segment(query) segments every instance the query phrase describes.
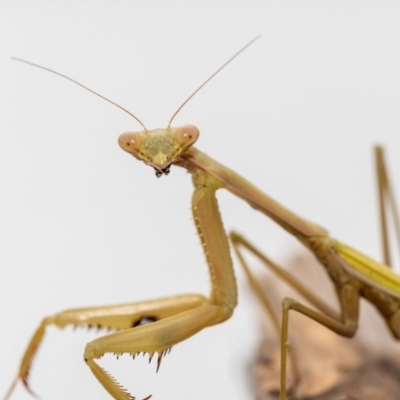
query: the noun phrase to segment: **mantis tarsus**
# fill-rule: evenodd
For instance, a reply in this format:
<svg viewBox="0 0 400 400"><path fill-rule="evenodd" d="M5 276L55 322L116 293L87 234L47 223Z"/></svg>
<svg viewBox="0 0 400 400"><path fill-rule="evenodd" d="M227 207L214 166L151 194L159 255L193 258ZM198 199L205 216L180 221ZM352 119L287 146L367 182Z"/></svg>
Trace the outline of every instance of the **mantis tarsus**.
<svg viewBox="0 0 400 400"><path fill-rule="evenodd" d="M286 376L288 348L289 311L294 310L310 318L343 336L351 337L356 333L360 297L364 297L375 305L387 322L389 328L396 339L400 339L400 278L385 265L377 262L346 245L329 237L326 230L298 216L278 203L231 169L227 168L192 146L199 137L199 130L190 124L176 128L170 126L174 118L189 99L234 58L252 43L258 36L232 57L192 94L173 115L166 129L148 130L137 117L115 103L62 74L23 60L19 60L62 76L110 102L129 114L142 125L143 131L123 133L119 138L121 148L139 160L154 168L157 177L169 174L172 164L184 168L191 174L194 187L192 210L195 223L205 254L211 277L211 293L209 297L190 294L124 305L66 310L44 319L33 336L24 354L18 374L5 397L9 398L19 379L29 391L28 376L33 357L44 336L47 326L52 325L62 328L68 325L106 327L119 331L98 338L88 343L84 352L84 359L94 375L112 397L119 400L134 399L112 376L98 365L95 360L107 353L136 355L141 352L148 353L150 358L157 352L159 366L163 356L175 345L205 328L222 322L230 318L237 303L237 290L227 235L224 229L215 195L217 190L224 188L273 220L310 250L326 269L336 289L341 310L338 314L302 285L295 278L273 263L239 234L231 232L229 236L236 253L262 303L269 310L268 300L250 271L242 254L243 247L258 257L309 300L320 312L314 310L291 298L285 298L282 303L283 318L281 328L275 315L270 312L276 328L281 331L281 400L286 399ZM381 193L389 194L388 199L392 200L382 158L378 158ZM382 154L381 148L377 148L378 156ZM293 375L298 379L298 372Z"/></svg>

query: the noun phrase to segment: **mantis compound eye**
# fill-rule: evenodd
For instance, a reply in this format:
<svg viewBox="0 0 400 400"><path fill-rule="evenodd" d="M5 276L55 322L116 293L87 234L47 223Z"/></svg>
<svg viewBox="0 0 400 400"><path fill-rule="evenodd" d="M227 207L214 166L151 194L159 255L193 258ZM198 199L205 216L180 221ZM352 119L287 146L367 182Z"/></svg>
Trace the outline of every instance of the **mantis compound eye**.
<svg viewBox="0 0 400 400"><path fill-rule="evenodd" d="M121 148L126 151L135 155L137 155L139 152L141 145L141 136L139 132L125 132L119 136L118 142Z"/></svg>
<svg viewBox="0 0 400 400"><path fill-rule="evenodd" d="M186 149L194 144L197 140L199 136L199 132L198 128L192 125L185 125L176 129L176 139L178 143L182 146L182 149Z"/></svg>

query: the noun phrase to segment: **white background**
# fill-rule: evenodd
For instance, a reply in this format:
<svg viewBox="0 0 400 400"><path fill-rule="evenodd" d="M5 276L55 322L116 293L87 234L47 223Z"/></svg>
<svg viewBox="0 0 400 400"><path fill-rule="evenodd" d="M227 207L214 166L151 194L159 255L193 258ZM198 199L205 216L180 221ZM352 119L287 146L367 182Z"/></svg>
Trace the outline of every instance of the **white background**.
<svg viewBox="0 0 400 400"><path fill-rule="evenodd" d="M181 293L209 291L207 269L191 217L190 208L191 184L189 175L175 166L168 177L156 179L153 171L120 150L116 139L122 131L141 129L136 122L116 108L56 76L10 60L11 56L21 57L69 75L131 110L150 128L164 127L177 106L203 81L257 33L263 37L224 70L185 107L175 120L175 125L189 123L197 125L202 132L197 147L236 170L290 208L329 229L332 235L380 259L371 151L373 143L385 144L395 182L400 188L400 4L396 2L254 2L154 2L32 2L2 1L0 7L0 314L1 328L0 395L5 392L17 369L23 349L42 317L70 307L128 302ZM229 322L206 330L174 348L155 375L155 364L145 368L144 362L110 358L102 362L139 400L152 392L154 399L251 399L245 375L257 341L260 319L242 274L239 270L240 304ZM32 370L31 383L42 399L109 399L82 360L84 345L94 334L53 329L49 330ZM296 241L250 207L225 192L218 195L226 228L239 230L283 263L300 247ZM29 399L28 395L19 385L13 399Z"/></svg>

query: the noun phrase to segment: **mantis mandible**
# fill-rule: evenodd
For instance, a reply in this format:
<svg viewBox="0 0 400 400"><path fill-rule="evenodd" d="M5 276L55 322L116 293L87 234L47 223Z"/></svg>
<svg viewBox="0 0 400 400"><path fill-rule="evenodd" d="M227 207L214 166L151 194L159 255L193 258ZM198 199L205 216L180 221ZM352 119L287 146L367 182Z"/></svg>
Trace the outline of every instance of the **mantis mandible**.
<svg viewBox="0 0 400 400"><path fill-rule="evenodd" d="M22 60L18 60L49 71L69 80L120 108L132 116L142 127L143 131L122 133L118 140L120 147L135 158L153 168L157 177L168 174L172 165L184 168L191 174L194 191L192 199L192 214L211 275L211 292L209 296L189 294L129 304L67 310L44 318L27 346L17 375L5 397L8 400L19 379L30 393L28 377L33 358L50 324L62 328L69 325L106 327L118 331L88 342L84 352L84 359L93 374L108 393L117 400L126 400L135 398L117 383L115 378L98 365L97 360L107 353L123 354L128 353L135 357L139 352L148 353L150 359L158 353L157 370L164 355L175 345L208 327L221 323L230 318L237 304L237 289L229 245L229 239L255 291L281 333L281 384L280 399L285 400L288 393L286 386L288 347L289 311L295 311L308 317L340 335L350 337L356 333L361 296L374 304L385 319L390 330L396 339L400 339L400 277L383 264L375 261L352 248L330 237L325 229L297 215L274 200L237 173L219 163L193 146L199 136L199 131L195 126L187 125L175 128L170 126L178 112L207 82L259 37L256 37L230 59L199 87L178 109L171 118L166 129L148 130L137 117L122 107L94 91L64 75L44 67ZM274 221L311 251L327 271L335 287L340 307L340 314L334 311L292 276L273 263L242 236L234 232L227 235L224 229L215 194L220 189L225 189ZM320 311L314 310L287 296L282 302L282 326L270 310L269 303L249 269L242 254L242 248L246 248L295 288ZM381 172L382 192L388 192L388 184L385 175ZM294 378L298 379L294 361ZM378 148L377 154L382 154Z"/></svg>

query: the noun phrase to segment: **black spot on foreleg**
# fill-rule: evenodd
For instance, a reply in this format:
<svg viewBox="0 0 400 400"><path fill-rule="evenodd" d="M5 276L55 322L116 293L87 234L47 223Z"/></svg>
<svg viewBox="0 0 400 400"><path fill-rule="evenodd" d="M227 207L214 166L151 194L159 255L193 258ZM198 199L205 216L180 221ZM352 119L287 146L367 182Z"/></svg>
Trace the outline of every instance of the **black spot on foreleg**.
<svg viewBox="0 0 400 400"><path fill-rule="evenodd" d="M159 319L158 318L154 316L144 316L139 319L140 320L133 321L132 326L132 327L136 327L139 326L144 325L155 322Z"/></svg>

